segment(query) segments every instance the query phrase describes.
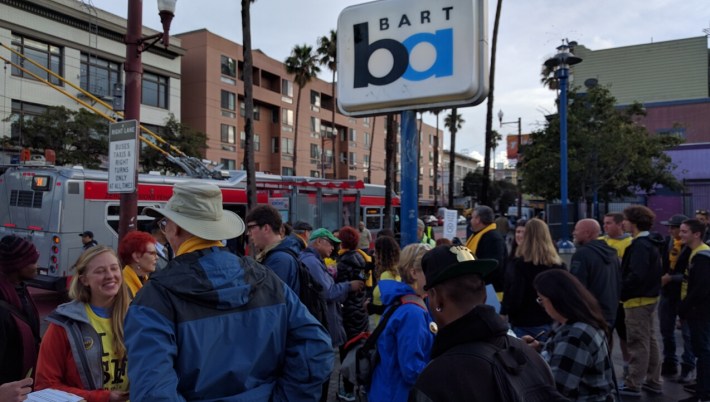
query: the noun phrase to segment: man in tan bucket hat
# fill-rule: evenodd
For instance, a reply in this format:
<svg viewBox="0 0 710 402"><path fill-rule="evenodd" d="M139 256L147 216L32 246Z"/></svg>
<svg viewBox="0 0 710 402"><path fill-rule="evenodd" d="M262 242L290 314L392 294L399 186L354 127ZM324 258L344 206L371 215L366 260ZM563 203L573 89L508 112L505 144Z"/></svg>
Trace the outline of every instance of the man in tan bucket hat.
<svg viewBox="0 0 710 402"><path fill-rule="evenodd" d="M221 190L214 184L193 181L177 184L170 199L164 208L145 208L148 215L162 217L158 224L175 252L175 257L164 270L156 273L137 295L129 309L125 322L125 343L128 351L131 400L139 401L160 400L266 400L317 401L320 397L321 387L332 371L333 357L329 335L289 288L272 271L248 257L239 257L227 251L220 241L242 235L245 226L239 215L223 210Z"/></svg>

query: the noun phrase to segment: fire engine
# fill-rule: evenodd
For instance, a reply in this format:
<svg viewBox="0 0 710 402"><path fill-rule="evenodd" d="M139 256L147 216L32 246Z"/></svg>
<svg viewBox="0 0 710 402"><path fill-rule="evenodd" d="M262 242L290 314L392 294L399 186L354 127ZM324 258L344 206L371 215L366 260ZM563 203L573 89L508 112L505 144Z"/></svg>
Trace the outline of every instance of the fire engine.
<svg viewBox="0 0 710 402"><path fill-rule="evenodd" d="M14 234L33 241L40 254L38 264L39 274L31 285L52 290L65 290L72 272L72 266L84 250L79 234L87 230L92 231L97 242L118 249L119 194L109 193L107 172L73 167L16 165L8 167L0 179L0 236ZM287 222L305 220L314 226L336 229L344 225L356 225L359 220L365 221L369 229L374 232L382 229L384 212L384 186L368 185L358 180L329 180L313 178L281 176L259 173L257 177L257 203L274 205ZM153 224L153 219L142 212L146 206L163 206L172 195L172 188L177 182L196 180L212 182L222 189L224 208L232 211L244 218L247 209L246 174L242 171L229 171L225 180L179 176L140 174L138 182L138 228L144 230ZM393 194L392 207L399 208L399 198Z"/></svg>

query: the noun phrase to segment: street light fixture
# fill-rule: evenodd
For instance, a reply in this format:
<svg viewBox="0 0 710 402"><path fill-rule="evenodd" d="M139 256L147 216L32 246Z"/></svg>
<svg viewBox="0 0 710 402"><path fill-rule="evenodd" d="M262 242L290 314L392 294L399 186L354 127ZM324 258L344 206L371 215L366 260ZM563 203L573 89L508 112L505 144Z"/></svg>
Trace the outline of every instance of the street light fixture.
<svg viewBox="0 0 710 402"><path fill-rule="evenodd" d="M558 108L560 120L560 138L561 200L561 239L558 245L559 251L573 249L573 244L569 241L568 226L568 194L567 190L568 183L567 150L567 86L569 75L569 67L576 64L580 63L582 59L573 55L570 48L576 46L577 42L570 42L564 38L561 45L557 47L557 54L543 63L549 69L555 71L555 75L559 80L560 86L559 103Z"/></svg>
<svg viewBox="0 0 710 402"><path fill-rule="evenodd" d="M159 13L164 32L144 37L142 33L142 0L128 0L127 29L124 41L126 45L126 60L124 64L125 78L125 120L136 120L140 125L140 108L142 92L142 80L143 68L141 54L160 41L166 49L169 43L169 30L175 11L176 0L158 0ZM137 192L137 168L134 180L136 188L132 193L122 193L120 197L119 240L123 238L129 232L137 229L137 208L138 196ZM134 151L135 160L139 162L140 148L139 144Z"/></svg>
<svg viewBox="0 0 710 402"><path fill-rule="evenodd" d="M519 220L522 216L522 194L521 177L520 172L518 168L518 164L520 160L521 156L522 134L521 123L521 119L522 118L518 117L517 121L503 122L504 113L500 109L498 113L499 122L501 127L507 124L517 124L518 130L518 137L516 157L516 166L518 191L517 210L517 217Z"/></svg>

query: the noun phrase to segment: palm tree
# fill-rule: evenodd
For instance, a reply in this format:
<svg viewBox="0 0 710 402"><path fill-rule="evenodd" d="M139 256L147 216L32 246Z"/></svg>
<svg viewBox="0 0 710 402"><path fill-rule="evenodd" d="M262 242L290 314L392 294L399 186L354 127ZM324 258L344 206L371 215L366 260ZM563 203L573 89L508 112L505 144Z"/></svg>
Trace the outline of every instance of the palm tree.
<svg viewBox="0 0 710 402"><path fill-rule="evenodd" d="M436 129L434 149L434 180L433 184L434 192L434 205L435 209L438 208L438 180L439 164L438 166L439 158L439 148L438 150L439 142L439 122L438 117L442 109L438 108L435 108L428 111L436 116Z"/></svg>
<svg viewBox="0 0 710 402"><path fill-rule="evenodd" d="M369 163L367 177L367 181L368 183L372 183L371 179L372 165L372 154L375 135L376 127L376 116L372 116L372 132L370 140L369 149Z"/></svg>
<svg viewBox="0 0 710 402"><path fill-rule="evenodd" d="M462 125L466 121L457 112L457 108L452 108L452 112L445 117L445 127L449 128L451 134L450 143L450 153L449 176L448 201L448 209L454 209L454 180L456 140L456 132L461 129Z"/></svg>
<svg viewBox="0 0 710 402"><path fill-rule="evenodd" d="M332 83L331 81L333 103L332 106L332 116L331 121L332 133L331 131L332 139L332 151L333 178L337 178L337 173L335 159L335 145L337 136L336 133L335 121L336 105L336 82L335 77L337 69L337 34L335 30L330 30L329 36L322 36L318 41L319 46L317 52L320 58L318 59L319 64L324 65L332 72ZM322 141L322 146L324 149L324 141Z"/></svg>
<svg viewBox="0 0 710 402"><path fill-rule="evenodd" d="M494 91L495 74L496 56L498 33L500 18L502 4L502 0L498 0L496 10L491 49L491 55L489 73L489 92L487 102L486 131L485 142L484 165L480 197L481 197L481 204L488 205L488 190L490 183L490 154L493 143L493 133L492 129L493 113Z"/></svg>
<svg viewBox="0 0 710 402"><path fill-rule="evenodd" d="M254 149L253 111L254 107L253 94L253 74L252 76L253 63L251 45L250 16L250 5L256 0L241 0L241 9L243 40L243 58L244 62L243 71L245 101L245 151L243 164L247 173L247 199L248 209L250 210L257 205L257 198L255 172Z"/></svg>
<svg viewBox="0 0 710 402"><path fill-rule="evenodd" d="M391 113L386 115L386 128L385 151L386 155L385 160L385 206L383 220L383 228L393 228L392 211L392 194L395 180L396 152L396 140L397 136L395 115Z"/></svg>
<svg viewBox="0 0 710 402"><path fill-rule="evenodd" d="M294 75L294 82L298 87L295 119L294 140L293 165L293 175L297 176L296 168L297 164L299 116L300 109L302 88L307 84L321 71L317 64L317 58L313 51L312 47L304 44L300 46L296 45L292 50L291 54L285 61L285 66L288 73Z"/></svg>

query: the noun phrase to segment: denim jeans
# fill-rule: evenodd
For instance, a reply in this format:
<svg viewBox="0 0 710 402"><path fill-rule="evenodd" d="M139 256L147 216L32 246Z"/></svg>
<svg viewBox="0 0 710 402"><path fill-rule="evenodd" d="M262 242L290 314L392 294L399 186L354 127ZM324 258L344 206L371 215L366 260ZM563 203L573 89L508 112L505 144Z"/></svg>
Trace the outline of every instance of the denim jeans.
<svg viewBox="0 0 710 402"><path fill-rule="evenodd" d="M696 394L700 400L705 400L710 398L710 320L704 319L687 319L689 325L691 334L691 339L694 353L697 357L696 378L697 381Z"/></svg>
<svg viewBox="0 0 710 402"><path fill-rule="evenodd" d="M658 308L658 313L663 345L663 362L678 363L678 358L676 354L676 347L675 334L677 313L680 302L678 299L661 296ZM683 340L683 352L681 356L682 365L691 369L695 368L695 358L691 344L690 330L686 321L682 321L681 329Z"/></svg>

